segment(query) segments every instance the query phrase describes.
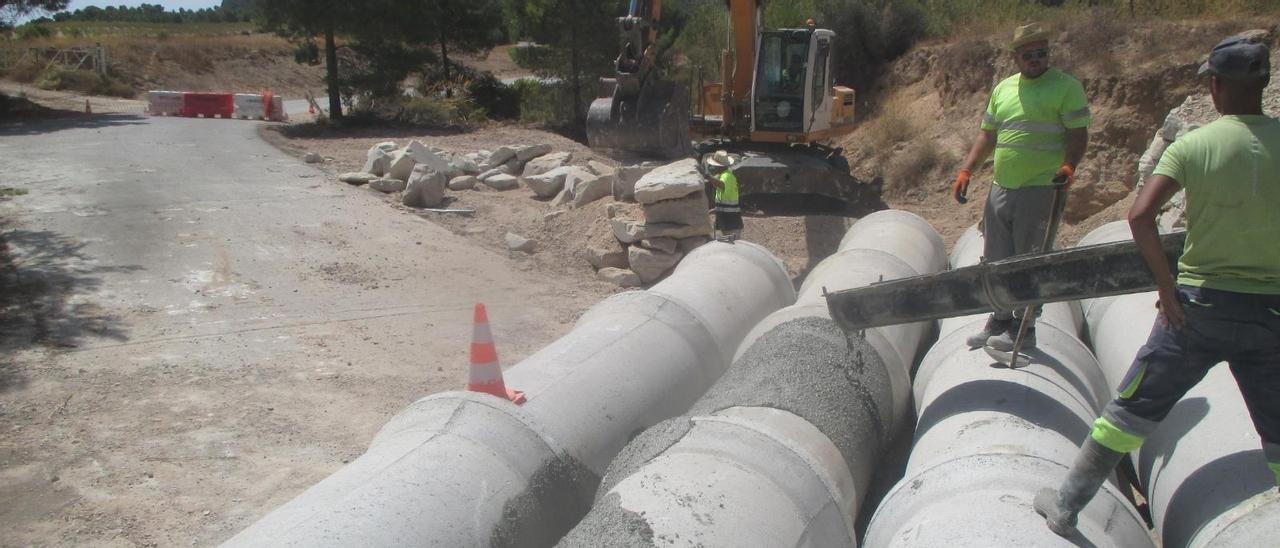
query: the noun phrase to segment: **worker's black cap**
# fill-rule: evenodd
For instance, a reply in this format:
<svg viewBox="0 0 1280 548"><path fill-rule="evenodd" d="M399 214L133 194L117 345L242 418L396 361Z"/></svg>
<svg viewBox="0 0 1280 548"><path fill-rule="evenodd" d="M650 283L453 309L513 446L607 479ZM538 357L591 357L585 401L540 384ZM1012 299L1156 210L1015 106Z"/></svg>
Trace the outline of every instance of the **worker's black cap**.
<svg viewBox="0 0 1280 548"><path fill-rule="evenodd" d="M1270 74L1270 56L1268 47L1262 43L1254 42L1242 36L1233 36L1219 42L1212 50L1207 61L1199 68L1199 75L1211 74L1228 79L1268 78Z"/></svg>

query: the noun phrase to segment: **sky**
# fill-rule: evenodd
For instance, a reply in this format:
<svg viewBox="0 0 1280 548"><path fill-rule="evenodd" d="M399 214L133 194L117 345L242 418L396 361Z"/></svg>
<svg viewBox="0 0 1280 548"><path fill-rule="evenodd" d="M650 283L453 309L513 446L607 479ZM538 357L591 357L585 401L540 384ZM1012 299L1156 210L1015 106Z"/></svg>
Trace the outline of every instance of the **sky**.
<svg viewBox="0 0 1280 548"><path fill-rule="evenodd" d="M133 7L143 3L152 4L158 4L164 6L167 11L174 11L181 8L191 9L193 10L221 6L221 0L109 0L105 1L97 0L71 0L67 9L73 11L90 6L106 7L123 5Z"/></svg>

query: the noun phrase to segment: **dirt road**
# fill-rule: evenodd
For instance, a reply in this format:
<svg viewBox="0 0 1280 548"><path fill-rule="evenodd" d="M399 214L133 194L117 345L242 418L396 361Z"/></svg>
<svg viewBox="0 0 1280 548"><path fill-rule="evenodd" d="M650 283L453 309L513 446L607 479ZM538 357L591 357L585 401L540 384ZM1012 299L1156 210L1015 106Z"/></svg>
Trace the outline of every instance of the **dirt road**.
<svg viewBox="0 0 1280 548"><path fill-rule="evenodd" d="M583 310L615 289L599 284L571 282L528 266L527 260L483 248L409 212L392 209L369 190L334 183L316 170L263 144L253 122L143 117L127 113L0 125L0 229L5 247L0 248L0 545L216 545L361 453L378 428L395 412L423 395L460 386L465 378L471 307L478 300L488 305L502 362L509 366L564 333Z"/></svg>

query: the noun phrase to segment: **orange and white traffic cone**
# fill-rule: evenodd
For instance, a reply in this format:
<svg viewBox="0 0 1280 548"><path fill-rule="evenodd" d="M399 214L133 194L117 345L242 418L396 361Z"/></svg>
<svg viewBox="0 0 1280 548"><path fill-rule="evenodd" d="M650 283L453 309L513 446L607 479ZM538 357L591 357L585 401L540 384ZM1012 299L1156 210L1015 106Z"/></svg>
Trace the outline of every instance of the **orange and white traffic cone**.
<svg viewBox="0 0 1280 548"><path fill-rule="evenodd" d="M489 394L507 399L517 404L522 404L526 401L525 394L521 391L511 389L506 387L497 355L484 304L476 303L474 311L473 338L470 348L470 366L467 390Z"/></svg>

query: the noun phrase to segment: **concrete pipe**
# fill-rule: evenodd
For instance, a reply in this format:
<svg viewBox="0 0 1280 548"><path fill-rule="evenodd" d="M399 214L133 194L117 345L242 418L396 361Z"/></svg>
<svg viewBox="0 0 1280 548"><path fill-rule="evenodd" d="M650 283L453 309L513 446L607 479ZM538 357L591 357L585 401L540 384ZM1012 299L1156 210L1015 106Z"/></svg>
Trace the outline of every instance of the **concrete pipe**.
<svg viewBox="0 0 1280 548"><path fill-rule="evenodd" d="M857 222L843 240L841 250L812 269L796 304L770 315L747 336L729 372L684 416L661 423L635 439L611 465L590 514L562 541L563 546L665 545L671 543L713 546L855 546L854 521L879 459L904 418L909 395L908 371L929 326L918 324L868 329L864 337L845 334L830 320L821 291L934 272L943 268L944 246L938 234L918 217L904 212L883 211Z"/></svg>
<svg viewBox="0 0 1280 548"><path fill-rule="evenodd" d="M586 511L606 465L631 437L655 423L686 410L727 368L734 350L751 327L769 313L794 302L795 293L783 264L763 248L746 242L730 244L714 242L693 250L667 279L650 289L613 295L588 311L567 335L506 371L507 385L526 391L528 401L521 407L491 396L465 392L441 393L417 401L383 427L365 454L228 541L227 546L547 546L556 542Z"/></svg>
<svg viewBox="0 0 1280 548"><path fill-rule="evenodd" d="M968 349L964 338L983 327L986 314L944 320L939 339L920 364L913 389L918 413L915 441L903 479L885 497L868 526L863 542L870 546L1071 546L1069 541L1053 534L1030 506L1037 489L1057 485L1065 475L1108 389L1095 360L1077 336L1078 316L1067 303L1046 305L1037 325L1038 347L1030 352L1032 362L1013 371L998 364L983 351ZM1141 517L1115 486L1109 483L1081 514L1079 527L1086 540L1097 546L1154 546ZM975 229L960 239L952 256L953 267L977 262L983 245Z"/></svg>
<svg viewBox="0 0 1280 548"><path fill-rule="evenodd" d="M1233 377L1225 364L1219 364L1176 405L1159 427L1132 456L1157 532L1166 547L1263 546L1274 544L1274 532L1280 524L1280 499L1260 448L1260 442ZM1097 299L1082 303L1096 353L1111 386L1119 386L1155 322L1157 294L1151 292ZM1126 240L1132 237L1126 222L1108 223L1087 235L1080 245Z"/></svg>

